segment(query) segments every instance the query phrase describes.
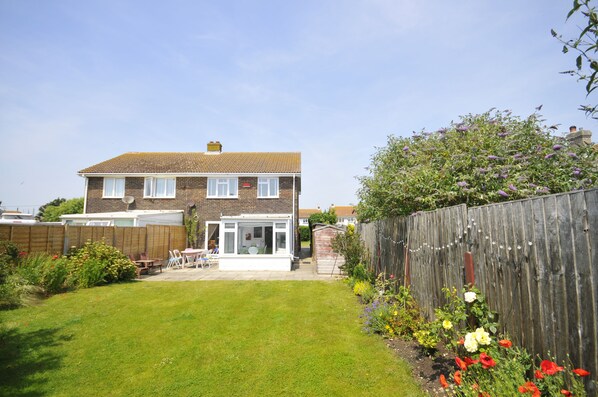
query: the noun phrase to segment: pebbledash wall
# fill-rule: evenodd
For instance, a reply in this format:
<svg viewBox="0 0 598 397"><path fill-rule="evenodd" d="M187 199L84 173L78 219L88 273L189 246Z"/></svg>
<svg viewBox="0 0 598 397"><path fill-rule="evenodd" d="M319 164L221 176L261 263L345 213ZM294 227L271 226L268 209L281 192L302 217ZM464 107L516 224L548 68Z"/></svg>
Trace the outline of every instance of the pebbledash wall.
<svg viewBox="0 0 598 397"><path fill-rule="evenodd" d="M221 216L231 216L250 213L263 214L287 214L293 206L293 198L295 202L295 229L298 222L298 215L300 183L300 178L286 177L279 177L279 198L257 198L257 177L239 177L238 198L207 198L207 177L176 177L176 197L159 199L143 198L144 188L144 177L126 177L125 186L125 195L135 197L135 201L129 206L128 210L183 210L187 213L190 203L194 203L199 219L200 225L204 226L207 221L216 222L220 221ZM88 177L88 192L86 213L93 213L123 211L127 209L127 205L118 198L102 198L103 192L103 177ZM199 241L203 241L204 236L202 234Z"/></svg>

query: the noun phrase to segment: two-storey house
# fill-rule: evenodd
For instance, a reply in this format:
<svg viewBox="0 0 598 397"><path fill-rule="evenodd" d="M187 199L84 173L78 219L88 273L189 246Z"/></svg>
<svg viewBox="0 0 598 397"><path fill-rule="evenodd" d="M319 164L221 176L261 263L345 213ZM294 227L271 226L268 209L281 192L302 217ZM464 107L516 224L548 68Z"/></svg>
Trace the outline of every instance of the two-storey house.
<svg viewBox="0 0 598 397"><path fill-rule="evenodd" d="M223 152L220 142L210 142L206 152L162 153L158 152L126 153L79 171L79 175L85 178L85 213L104 213L167 210L177 210L189 214L194 207L203 230L199 238L205 248L219 247L221 270L290 270L293 258L299 250L297 229L299 197L301 188L301 155L297 152Z"/></svg>

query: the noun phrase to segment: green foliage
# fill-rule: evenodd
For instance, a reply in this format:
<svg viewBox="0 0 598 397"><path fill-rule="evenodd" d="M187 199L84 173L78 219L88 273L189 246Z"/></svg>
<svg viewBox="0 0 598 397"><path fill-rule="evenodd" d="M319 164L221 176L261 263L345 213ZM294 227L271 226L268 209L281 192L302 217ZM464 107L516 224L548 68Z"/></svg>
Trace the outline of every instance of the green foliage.
<svg viewBox="0 0 598 397"><path fill-rule="evenodd" d="M422 132L410 138L390 136L386 146L378 149L371 161L370 175L360 178L358 214L360 220L370 220L407 215L420 211L432 210L459 204L478 205L527 198L549 193L556 193L598 186L598 153L590 147L569 146L566 140L552 136L549 128L541 127L538 115L534 114L524 120L511 116L509 111L463 116L460 122L433 133Z"/></svg>
<svg viewBox="0 0 598 397"><path fill-rule="evenodd" d="M354 286L353 289L354 294L360 297L363 303L367 303L372 302L375 296L375 290L371 283L367 281L357 281Z"/></svg>
<svg viewBox="0 0 598 397"><path fill-rule="evenodd" d="M311 232L309 226L299 226L300 241L310 241L311 237Z"/></svg>
<svg viewBox="0 0 598 397"><path fill-rule="evenodd" d="M195 207L193 207L190 212L187 216L185 216L184 222L186 230L188 246L193 248L197 248L197 245L200 231L199 224L199 217L197 211Z"/></svg>
<svg viewBox="0 0 598 397"><path fill-rule="evenodd" d="M75 288L86 288L102 284L133 279L136 275L136 266L120 251L102 241L96 242L88 242L69 259L69 274L67 280L68 285Z"/></svg>
<svg viewBox="0 0 598 397"><path fill-rule="evenodd" d="M333 225L337 223L337 216L333 207L328 211L324 211L320 213L315 213L311 215L308 219L310 226L317 223L326 224L331 224Z"/></svg>
<svg viewBox="0 0 598 397"><path fill-rule="evenodd" d="M368 262L368 255L367 250L359 234L348 229L345 233L339 233L332 239L331 244L333 251L343 255L345 262L340 268L350 277L354 276L354 269L360 264Z"/></svg>
<svg viewBox="0 0 598 397"><path fill-rule="evenodd" d="M60 221L60 216L67 214L79 214L83 213L84 199L82 198L75 198L67 200L61 199L57 199L43 207L43 212L40 207L39 217L41 213L41 221L48 222L56 222ZM52 205L53 202L57 202L57 200L63 200L57 205Z"/></svg>
<svg viewBox="0 0 598 397"><path fill-rule="evenodd" d="M551 29L551 35L563 44L562 52L566 54L572 49L577 55L575 62L575 69L562 72L561 73L576 77L581 81L585 83L585 90L588 97L598 86L598 61L595 54L598 50L598 13L595 7L591 5L592 0L573 0L573 6L567 16L567 20L574 16L580 16L583 20L578 37L571 39L564 39L555 31ZM580 110L584 111L586 115L594 119L598 119L598 105L581 105Z"/></svg>
<svg viewBox="0 0 598 397"><path fill-rule="evenodd" d="M61 204L67 200L59 197L39 207L38 214L37 212L36 218L37 220L42 221L44 218L45 211L47 207L53 206L57 207Z"/></svg>

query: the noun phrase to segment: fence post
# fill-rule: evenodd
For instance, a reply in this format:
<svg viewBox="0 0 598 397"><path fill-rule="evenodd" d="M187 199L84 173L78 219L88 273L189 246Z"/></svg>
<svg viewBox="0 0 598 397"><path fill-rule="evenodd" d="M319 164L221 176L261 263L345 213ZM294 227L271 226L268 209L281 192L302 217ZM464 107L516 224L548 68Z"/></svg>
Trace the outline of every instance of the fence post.
<svg viewBox="0 0 598 397"><path fill-rule="evenodd" d="M411 285L410 274L409 253L408 246L404 246L404 259L405 273L405 277L404 281L405 287L409 287Z"/></svg>
<svg viewBox="0 0 598 397"><path fill-rule="evenodd" d="M465 252L464 256L465 270L465 280L466 284L470 284L473 285L475 284L474 265L472 253L468 251L469 252Z"/></svg>

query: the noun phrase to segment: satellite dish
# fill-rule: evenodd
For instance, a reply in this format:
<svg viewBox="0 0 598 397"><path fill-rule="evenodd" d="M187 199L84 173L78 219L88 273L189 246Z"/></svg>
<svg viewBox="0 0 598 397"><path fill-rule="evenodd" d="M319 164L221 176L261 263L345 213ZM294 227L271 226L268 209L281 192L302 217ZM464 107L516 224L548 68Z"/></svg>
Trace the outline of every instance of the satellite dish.
<svg viewBox="0 0 598 397"><path fill-rule="evenodd" d="M123 202L127 204L129 204L133 203L135 199L134 198L133 196L124 196L122 199Z"/></svg>

